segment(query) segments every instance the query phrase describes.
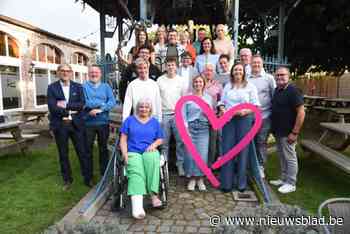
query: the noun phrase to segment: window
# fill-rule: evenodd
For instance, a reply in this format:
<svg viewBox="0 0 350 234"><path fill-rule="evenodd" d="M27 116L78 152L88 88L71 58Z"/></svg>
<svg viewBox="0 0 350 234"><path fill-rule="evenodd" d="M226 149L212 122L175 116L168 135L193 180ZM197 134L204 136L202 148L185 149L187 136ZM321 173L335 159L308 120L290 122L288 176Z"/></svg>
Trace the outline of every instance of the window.
<svg viewBox="0 0 350 234"><path fill-rule="evenodd" d="M52 83L58 81L59 79L57 75L56 71L50 71L50 83Z"/></svg>
<svg viewBox="0 0 350 234"><path fill-rule="evenodd" d="M47 63L45 62L47 62L46 58L46 54L45 47L44 45L40 45L36 48L38 49L38 54L39 58L38 56L38 61L43 62Z"/></svg>
<svg viewBox="0 0 350 234"><path fill-rule="evenodd" d="M61 58L62 54L59 49L51 45L45 44L40 44L33 49L32 56L32 60L37 61L39 61L45 63L60 64L61 62Z"/></svg>
<svg viewBox="0 0 350 234"><path fill-rule="evenodd" d="M47 51L47 62L50 63L54 63L54 55L55 51L54 48L50 47L46 47Z"/></svg>
<svg viewBox="0 0 350 234"><path fill-rule="evenodd" d="M80 73L79 72L75 72L74 79L75 82L81 83Z"/></svg>
<svg viewBox="0 0 350 234"><path fill-rule="evenodd" d="M6 46L5 39L5 35L4 33L0 31L0 56L6 56Z"/></svg>
<svg viewBox="0 0 350 234"><path fill-rule="evenodd" d="M58 80L59 80L56 71L42 68L36 68L34 73L35 93L35 101L36 105L46 105L47 103L47 89L48 85Z"/></svg>
<svg viewBox="0 0 350 234"><path fill-rule="evenodd" d="M16 42L15 41L12 37L5 33L0 31L0 56L7 56L12 57L19 58L19 47L18 47Z"/></svg>
<svg viewBox="0 0 350 234"><path fill-rule="evenodd" d="M19 86L20 77L19 72L19 68L14 66L10 66L0 65L0 69L1 89L2 93L3 109L6 110L10 109L21 108L22 107L21 94Z"/></svg>
<svg viewBox="0 0 350 234"><path fill-rule="evenodd" d="M77 52L75 52L72 56L71 63L74 64L85 66L87 66L88 60L87 56L81 53Z"/></svg>
<svg viewBox="0 0 350 234"><path fill-rule="evenodd" d="M36 104L39 105L43 105L47 104L47 89L49 82L48 70L44 69L35 69L35 78L36 96Z"/></svg>

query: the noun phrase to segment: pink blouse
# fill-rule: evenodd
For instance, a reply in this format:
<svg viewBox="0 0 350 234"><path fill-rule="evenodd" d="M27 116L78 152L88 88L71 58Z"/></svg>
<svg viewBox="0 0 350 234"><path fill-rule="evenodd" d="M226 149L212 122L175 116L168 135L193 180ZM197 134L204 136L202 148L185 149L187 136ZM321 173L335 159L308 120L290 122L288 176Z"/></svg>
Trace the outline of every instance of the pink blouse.
<svg viewBox="0 0 350 234"><path fill-rule="evenodd" d="M213 80L215 79L211 80L208 80L205 88L205 92L211 96L213 101L213 106L216 107L217 103L221 98L223 92L223 88L221 83L217 80Z"/></svg>

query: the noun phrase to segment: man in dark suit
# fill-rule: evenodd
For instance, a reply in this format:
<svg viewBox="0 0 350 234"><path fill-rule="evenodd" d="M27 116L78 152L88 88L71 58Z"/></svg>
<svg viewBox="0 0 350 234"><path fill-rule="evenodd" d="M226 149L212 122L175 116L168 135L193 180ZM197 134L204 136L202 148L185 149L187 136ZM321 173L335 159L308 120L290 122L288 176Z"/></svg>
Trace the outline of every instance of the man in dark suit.
<svg viewBox="0 0 350 234"><path fill-rule="evenodd" d="M58 67L57 72L60 79L57 81L49 85L47 92L50 124L50 128L53 132L58 150L59 154L60 167L64 182L63 190L68 190L73 181L68 154L68 141L70 137L73 144L80 163L81 171L84 178L84 183L91 188L91 174L87 169L87 163L89 155L86 152L86 136L83 115L84 115L83 110L85 102L83 90L82 86L78 83L71 81L72 73L73 72L71 66L67 64L63 64Z"/></svg>

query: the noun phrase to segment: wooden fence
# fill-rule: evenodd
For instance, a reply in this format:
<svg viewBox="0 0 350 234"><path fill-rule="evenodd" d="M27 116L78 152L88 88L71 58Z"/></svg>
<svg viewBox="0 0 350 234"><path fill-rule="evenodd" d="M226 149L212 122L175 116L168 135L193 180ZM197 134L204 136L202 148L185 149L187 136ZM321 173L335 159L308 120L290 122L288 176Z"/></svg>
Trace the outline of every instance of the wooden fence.
<svg viewBox="0 0 350 234"><path fill-rule="evenodd" d="M302 90L305 95L317 96L321 96L333 98L350 98L350 72L339 77L330 76L326 76L311 78L303 78L295 80L294 83Z"/></svg>

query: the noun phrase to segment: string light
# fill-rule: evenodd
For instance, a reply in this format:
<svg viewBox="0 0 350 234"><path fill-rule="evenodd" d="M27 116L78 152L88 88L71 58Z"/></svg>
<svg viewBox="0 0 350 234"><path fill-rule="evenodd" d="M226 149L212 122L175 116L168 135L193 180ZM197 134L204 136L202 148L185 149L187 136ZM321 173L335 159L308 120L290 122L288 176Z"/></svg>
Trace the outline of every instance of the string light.
<svg viewBox="0 0 350 234"><path fill-rule="evenodd" d="M99 29L97 29L97 30L86 35L76 40L79 41L81 41L83 39L89 38L88 37L93 35L97 33L98 31L99 33Z"/></svg>

